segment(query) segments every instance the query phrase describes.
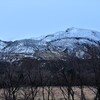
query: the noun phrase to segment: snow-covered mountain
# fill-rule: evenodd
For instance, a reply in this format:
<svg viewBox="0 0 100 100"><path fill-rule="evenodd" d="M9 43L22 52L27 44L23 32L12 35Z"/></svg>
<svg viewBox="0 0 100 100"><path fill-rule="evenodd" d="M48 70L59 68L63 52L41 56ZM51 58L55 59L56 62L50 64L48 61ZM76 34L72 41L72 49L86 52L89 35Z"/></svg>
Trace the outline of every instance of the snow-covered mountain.
<svg viewBox="0 0 100 100"><path fill-rule="evenodd" d="M84 51L88 50L87 49L86 45L94 46L98 48L99 47L100 37L100 32L84 29L73 28L69 28L65 31L61 31L53 34L50 34L46 36L42 36L41 38L35 39L26 39L14 41L10 42L0 41L0 52L4 52L5 53L9 52L9 54L19 54L30 55L28 56L33 55L35 57L39 57L45 59L57 58L61 58L65 56L66 53L73 54L77 56L78 57L83 57L84 53L85 55Z"/></svg>
<svg viewBox="0 0 100 100"><path fill-rule="evenodd" d="M69 28L65 31L63 31L55 33L54 34L48 35L41 39L43 41L45 41L49 44L53 44L51 45L61 48L59 47L63 48L70 47L68 48L72 48L76 45L73 45L77 43L81 44L85 43L92 44L97 44L98 41L100 41L100 32L93 31L84 29L70 28Z"/></svg>
<svg viewBox="0 0 100 100"><path fill-rule="evenodd" d="M1 50L8 45L9 42L1 41L0 39L0 50Z"/></svg>
<svg viewBox="0 0 100 100"><path fill-rule="evenodd" d="M47 41L51 41L52 40L64 38L69 37L75 37L79 38L77 37L87 38L99 41L100 39L100 32L90 30L86 29L81 29L75 28L71 27L73 28L69 28L65 31L61 31L50 35L48 35L43 38Z"/></svg>

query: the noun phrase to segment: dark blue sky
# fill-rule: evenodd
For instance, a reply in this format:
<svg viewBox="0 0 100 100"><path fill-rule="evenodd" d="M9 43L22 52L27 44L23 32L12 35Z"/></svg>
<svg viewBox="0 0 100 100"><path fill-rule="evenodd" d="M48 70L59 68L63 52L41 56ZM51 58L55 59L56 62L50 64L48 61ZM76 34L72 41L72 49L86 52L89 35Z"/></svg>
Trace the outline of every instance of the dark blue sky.
<svg viewBox="0 0 100 100"><path fill-rule="evenodd" d="M67 29L69 27L74 27L79 28L90 29L100 31L100 0L0 0L0 39L5 40L13 40L25 38L37 37L42 35L54 33L58 31L62 31Z"/></svg>

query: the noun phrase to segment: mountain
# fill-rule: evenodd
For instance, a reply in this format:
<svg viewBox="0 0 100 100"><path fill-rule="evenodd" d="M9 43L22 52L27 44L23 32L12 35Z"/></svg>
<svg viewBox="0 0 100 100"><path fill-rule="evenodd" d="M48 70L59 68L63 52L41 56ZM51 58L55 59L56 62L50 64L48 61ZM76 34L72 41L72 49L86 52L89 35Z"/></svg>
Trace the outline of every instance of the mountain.
<svg viewBox="0 0 100 100"><path fill-rule="evenodd" d="M43 36L37 39L27 39L12 41L4 41L0 40L0 52L7 53L9 53L9 55L15 54L23 56L39 58L44 59L63 59L68 55L72 55L81 58L83 58L88 55L89 58L89 54L86 54L86 51L87 53L89 47L94 48L99 48L100 36L100 32L95 31L86 29L70 28L69 27L66 31L62 31L52 34L48 34L50 35Z"/></svg>
<svg viewBox="0 0 100 100"><path fill-rule="evenodd" d="M4 41L0 40L0 50L1 50L8 45L9 42Z"/></svg>

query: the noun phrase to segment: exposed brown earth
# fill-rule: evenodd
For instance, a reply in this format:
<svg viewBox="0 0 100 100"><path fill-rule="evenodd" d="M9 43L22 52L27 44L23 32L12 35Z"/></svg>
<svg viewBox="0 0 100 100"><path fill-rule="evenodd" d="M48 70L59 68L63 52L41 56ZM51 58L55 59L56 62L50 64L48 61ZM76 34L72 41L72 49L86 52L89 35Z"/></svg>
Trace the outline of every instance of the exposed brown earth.
<svg viewBox="0 0 100 100"><path fill-rule="evenodd" d="M68 100L68 96L67 87L43 87L45 88L41 87L36 87L38 88L33 88L34 94L33 92L34 96L33 95L34 99L35 100ZM15 97L16 95L17 100L33 100L32 97L32 93L31 88L27 87L28 88L21 88L17 91ZM96 93L96 89L92 87L84 87L83 90L84 95L86 99L87 100L94 100ZM74 92L74 96L75 100L80 100L81 98L81 91L80 87L74 87L72 88ZM7 89L1 89L0 91L1 97L0 95L0 100L6 100L5 98L8 94L7 95L8 91ZM73 98L69 99L72 100L72 99Z"/></svg>

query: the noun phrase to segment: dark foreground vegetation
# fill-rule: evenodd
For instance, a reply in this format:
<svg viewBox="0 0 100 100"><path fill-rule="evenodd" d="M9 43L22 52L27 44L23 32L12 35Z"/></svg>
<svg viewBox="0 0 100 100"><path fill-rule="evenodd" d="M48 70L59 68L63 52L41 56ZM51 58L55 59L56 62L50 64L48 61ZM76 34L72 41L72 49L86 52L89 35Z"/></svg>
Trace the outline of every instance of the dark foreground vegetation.
<svg viewBox="0 0 100 100"><path fill-rule="evenodd" d="M31 81L32 83L32 85L35 86L68 86L68 84L72 85L73 86L78 86L82 84L86 85L93 86L97 83L99 83L99 79L100 71L99 67L100 65L100 59L94 59L96 60L95 63L93 59L86 59L88 60L81 59L75 58L77 59L71 59L71 61L66 61L58 60L56 61L52 60L48 61L44 60L37 60L29 58L25 58L23 59L18 61L10 62L0 62L0 86L1 88L8 87L10 81L12 81L13 85L24 86L29 86Z"/></svg>
<svg viewBox="0 0 100 100"><path fill-rule="evenodd" d="M18 90L22 87L31 87L32 90L32 88L43 87L48 86L46 87L55 86L64 86L68 87L68 93L69 97L68 98L70 98L70 94L73 98L72 99L74 100L74 92L72 88L74 86L79 86L81 89L82 98L84 98L80 100L85 100L85 97L83 91L84 86L90 86L96 88L97 90L95 99L93 100L100 100L96 98L100 98L100 59L85 59L71 58L71 59L67 61L59 60L52 60L48 61L44 60L39 60L28 58L24 58L24 59L12 62L13 61L9 62L1 61L0 64L0 88L3 89L7 89L8 91L7 98L11 98L5 100L17 100L15 95L17 91ZM29 100L33 100L35 99L31 99ZM71 99L67 99L69 100Z"/></svg>
<svg viewBox="0 0 100 100"><path fill-rule="evenodd" d="M60 89L62 92L64 98L61 100L76 100L75 97L75 93L73 89L73 87L77 86L78 87L80 88L80 93L81 95L80 100L87 100L84 93L84 86L87 86L90 90L94 92L95 96L92 100L100 100L100 58L98 54L98 53L99 52L92 48L90 54L92 55L87 58L83 59L79 59L78 57L72 56L67 56L68 59L61 60L55 59L57 60L42 60L44 59L39 60L31 58L24 58L19 60L17 59L13 61L14 60L10 58L8 62L8 59L0 61L0 87L3 92L4 97L3 99L1 98L0 100L37 100L35 97L38 92L38 87L42 87L42 99L39 100L50 100L50 97L49 97L51 93L50 91L53 90L49 87L54 87L56 86L60 88ZM25 88L29 88L28 92L30 91L29 95L26 91L23 91L24 93L25 98L21 99L18 99L16 95L18 92L22 87ZM45 91L45 87L47 87L48 91L47 99L45 99L45 95L44 97ZM67 88L65 90L61 88L60 87L62 86ZM95 92L92 88L94 88L97 90ZM51 100L55 100L55 98L51 99ZM90 86L92 87L91 89Z"/></svg>

